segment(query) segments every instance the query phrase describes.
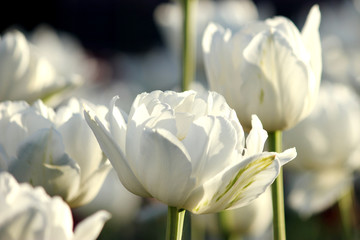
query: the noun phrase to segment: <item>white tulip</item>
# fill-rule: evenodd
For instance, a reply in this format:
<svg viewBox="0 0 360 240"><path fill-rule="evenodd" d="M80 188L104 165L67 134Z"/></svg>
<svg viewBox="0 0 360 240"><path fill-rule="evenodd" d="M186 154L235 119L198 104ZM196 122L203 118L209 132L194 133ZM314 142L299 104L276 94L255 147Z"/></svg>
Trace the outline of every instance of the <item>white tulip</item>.
<svg viewBox="0 0 360 240"><path fill-rule="evenodd" d="M105 222L110 218L110 214L105 211L99 211L78 224L73 233L73 221L71 211L68 205L59 197L49 197L41 187L32 188L29 184L25 183L21 184L17 183L13 176L6 172L2 172L0 175L0 239L13 240L46 240L50 239L57 240L86 240L96 239L102 229Z"/></svg>
<svg viewBox="0 0 360 240"><path fill-rule="evenodd" d="M267 131L285 130L292 127L309 114L313 108L318 92L320 82L322 65L321 58L321 48L319 35L320 11L316 4L310 12L301 33L291 21L283 17L277 17L261 22L255 22L243 26L240 31L233 34L230 29L225 29L221 26L213 23L209 24L205 31L202 43L206 72L211 90L217 91L225 97L231 107L235 109L241 123L248 131L251 127L251 114L258 115Z"/></svg>
<svg viewBox="0 0 360 240"><path fill-rule="evenodd" d="M81 81L77 77L66 78L59 76L52 65L44 57L39 54L34 46L30 44L21 32L14 30L6 33L0 40L0 101L11 100L25 100L31 103L40 98L44 99L48 98L56 93L60 93L66 89L79 85Z"/></svg>
<svg viewBox="0 0 360 240"><path fill-rule="evenodd" d="M73 99L67 105L60 108L55 112L50 108L46 107L41 101L37 101L31 106L24 102L4 102L0 104L0 150L0 156L7 165L6 169L14 175L20 182L31 182L34 186L41 185L51 195L59 195L73 207L79 206L88 203L95 197L111 167L101 150L91 130L87 125L83 116L83 109L80 101ZM98 107L99 114L105 115L106 108Z"/></svg>
<svg viewBox="0 0 360 240"><path fill-rule="evenodd" d="M359 158L360 148L360 106L358 98L352 90L340 84L332 84L328 83L321 86L318 102L312 114L292 129L284 132L284 144L288 146L296 146L298 153L297 161L292 162L287 168L296 172L290 175L295 177L295 182L290 194L290 205L301 214L306 215L310 215L324 210L333 204L351 188L353 171L360 168Z"/></svg>
<svg viewBox="0 0 360 240"><path fill-rule="evenodd" d="M133 103L128 117L115 105L118 98L114 97L110 104L109 115L109 129L89 110L85 112L85 117L98 140L101 147L111 162L124 186L132 193L145 197L153 197L169 206L188 210L194 213L209 213L238 207L248 204L266 190L278 175L281 166L295 157L296 153L295 149L290 149L281 154L266 152L262 152L267 135L258 118L253 116L253 128L246 140L241 126L234 110L229 107L222 96L211 91L202 96L193 91L179 93L171 91L164 92L155 91L150 93L139 94Z"/></svg>

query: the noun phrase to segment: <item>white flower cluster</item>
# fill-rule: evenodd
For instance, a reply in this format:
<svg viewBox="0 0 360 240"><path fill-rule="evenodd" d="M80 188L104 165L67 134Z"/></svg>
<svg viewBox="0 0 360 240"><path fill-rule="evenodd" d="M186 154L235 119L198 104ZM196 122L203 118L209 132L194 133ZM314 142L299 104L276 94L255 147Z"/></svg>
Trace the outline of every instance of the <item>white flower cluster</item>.
<svg viewBox="0 0 360 240"><path fill-rule="evenodd" d="M320 39L321 8L317 5L311 8L301 32L290 19L279 16L258 21L260 12L251 1L200 1L193 24L197 25L197 66L207 78L208 88L178 92L175 87L179 74L178 61L165 50L114 60L114 65L121 62L125 78L115 84L106 78L98 86L93 79L107 76L108 65L89 59L81 45L69 36L61 39L54 30L44 27L30 37L17 30L6 31L0 40L0 239L18 240L23 239L96 239L112 214L116 225L131 224L129 219L143 222L163 213L154 206L164 204L178 213L188 211L196 215L218 213L230 209L221 216L223 231L233 237L244 235L266 239L274 212L269 188L284 170L289 191L286 195L286 204L303 216L318 214L330 207L350 191L354 184L354 172L359 169L360 143L360 105L358 96L348 85L357 87L359 78L355 63L349 64L357 57L355 50L350 59L345 52L347 45L339 48L341 41L328 38L323 49ZM179 57L182 16L181 6L174 3L160 4L153 14L169 48ZM287 150L275 151L266 147L266 140L284 130L283 144ZM219 219L206 216L205 224L200 217L194 217L194 226L208 227ZM87 218L76 225L77 218L85 214ZM324 76L332 82L320 83ZM108 107L97 103L111 102ZM339 84L338 78L346 79Z"/></svg>

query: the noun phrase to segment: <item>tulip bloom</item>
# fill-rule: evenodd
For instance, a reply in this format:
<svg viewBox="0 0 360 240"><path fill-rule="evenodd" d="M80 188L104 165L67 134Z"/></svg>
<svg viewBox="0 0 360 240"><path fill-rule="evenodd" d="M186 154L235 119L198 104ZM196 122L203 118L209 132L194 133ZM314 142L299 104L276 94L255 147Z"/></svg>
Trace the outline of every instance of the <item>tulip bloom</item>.
<svg viewBox="0 0 360 240"><path fill-rule="evenodd" d="M169 206L188 210L194 213L210 213L242 206L249 203L263 193L278 175L281 166L295 157L296 153L295 149L290 149L280 154L272 152L262 152L267 135L258 118L254 115L252 121L253 128L246 140L241 126L234 110L229 107L221 95L211 92L201 96L192 90L180 93L169 91L165 92L155 91L150 93L140 93L134 101L128 117L116 106L117 96L111 101L109 111L109 128L107 129L95 114L89 110L85 112L86 120L96 136L101 147L111 162L124 186L133 193L145 197L153 197Z"/></svg>
<svg viewBox="0 0 360 240"><path fill-rule="evenodd" d="M59 108L57 112L46 106L39 99L31 107L25 102L6 102L0 103L0 156L6 164L5 168L10 172L21 182L30 182L35 186L43 186L49 195L60 195L72 207L83 205L91 201L96 195L109 171L111 166L103 154L93 134L84 119L82 104L79 100L72 99L68 104ZM99 106L96 110L105 114L107 108Z"/></svg>
<svg viewBox="0 0 360 240"><path fill-rule="evenodd" d="M105 211L99 211L78 224L73 233L73 221L70 208L61 198L56 196L52 198L47 195L42 187L32 188L28 183L18 184L12 175L3 171L0 175L0 239L13 240L46 240L50 239L57 240L81 240L85 239L89 240L96 239L101 231L105 222L110 218L110 214Z"/></svg>
<svg viewBox="0 0 360 240"><path fill-rule="evenodd" d="M251 127L251 118L252 114L258 115L267 131L274 131L288 129L292 127L307 116L313 108L317 97L320 82L322 65L320 40L319 36L320 12L318 6L314 6L310 12L301 33L291 21L283 17L277 17L261 22L255 22L243 26L239 32L233 34L229 29L225 29L219 25L211 23L205 31L202 43L206 72L211 90L217 91L225 97L231 107L235 109L241 123L248 131Z"/></svg>
<svg viewBox="0 0 360 240"><path fill-rule="evenodd" d="M9 31L0 40L0 101L11 100L24 100L31 103L40 98L43 99L51 97L56 94L56 96L65 90L81 84L81 80L77 77L67 77L59 76L53 66L49 63L47 59L40 55L36 50L33 45L30 44L22 33L18 31Z"/></svg>
<svg viewBox="0 0 360 240"><path fill-rule="evenodd" d="M299 152L297 161L292 162L287 168L292 171L291 177L294 177L294 184L289 196L289 205L305 217L322 211L329 207L342 197L351 187L353 183L353 172L360 167L359 159L360 155L360 107L358 96L351 89L339 84L328 84L321 85L319 98L316 106L312 114L292 129L284 132L284 144L295 146Z"/></svg>

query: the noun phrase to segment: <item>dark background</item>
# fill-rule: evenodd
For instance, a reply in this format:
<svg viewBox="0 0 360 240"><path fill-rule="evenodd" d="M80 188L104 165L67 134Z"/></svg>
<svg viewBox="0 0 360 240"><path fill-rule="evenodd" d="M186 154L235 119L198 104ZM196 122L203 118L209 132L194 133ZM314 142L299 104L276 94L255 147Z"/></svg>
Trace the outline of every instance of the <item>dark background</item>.
<svg viewBox="0 0 360 240"><path fill-rule="evenodd" d="M79 39L85 48L98 55L104 55L111 54L114 50L125 52L140 52L145 51L154 46L162 44L160 37L153 20L153 12L157 5L164 2L169 2L164 0L43 0L35 1L22 0L18 1L7 1L6 6L1 6L0 29L1 36L6 29L15 26L29 32L41 23L46 23L58 30L69 32ZM300 9L309 9L315 3L325 2L324 0L320 1L288 0L273 0L271 2L275 8L275 14L285 16L294 21ZM264 0L255 0L255 4L261 4L265 2ZM335 3L341 0L328 0L327 2Z"/></svg>

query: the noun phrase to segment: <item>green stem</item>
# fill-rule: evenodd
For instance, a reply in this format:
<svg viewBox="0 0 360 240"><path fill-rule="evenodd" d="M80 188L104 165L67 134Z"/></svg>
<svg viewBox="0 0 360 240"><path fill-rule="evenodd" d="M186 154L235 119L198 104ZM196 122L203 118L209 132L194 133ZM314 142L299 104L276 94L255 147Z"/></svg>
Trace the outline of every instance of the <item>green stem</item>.
<svg viewBox="0 0 360 240"><path fill-rule="evenodd" d="M196 21L195 17L196 11L196 0L181 0L182 4L183 14L183 31L182 54L182 81L181 85L182 91L189 90L192 81L193 81L195 74L195 61L196 55L195 50L195 43L196 39L195 35L196 27Z"/></svg>
<svg viewBox="0 0 360 240"><path fill-rule="evenodd" d="M226 211L222 211L218 213L217 212L218 218L218 220L220 229L221 239L228 240L242 240L242 236L239 232L235 231L234 230L235 224L234 226L235 221L234 217L234 213L232 210L228 210Z"/></svg>
<svg viewBox="0 0 360 240"><path fill-rule="evenodd" d="M219 224L220 232L222 239L227 240L229 240L231 233L230 235L231 229L230 231L231 226L230 225L232 220L230 220L231 215L230 217L229 215L231 210L227 210L229 211L222 211L218 213L217 212L218 220Z"/></svg>
<svg viewBox="0 0 360 240"><path fill-rule="evenodd" d="M273 228L274 240L286 240L285 224L284 205L283 182L283 175L281 167L279 174L277 178L272 185L272 190L273 212ZM269 151L278 152L282 151L282 131L276 131L274 132L270 132L268 140L269 144Z"/></svg>
<svg viewBox="0 0 360 240"><path fill-rule="evenodd" d="M343 239L345 240L356 239L358 238L354 238L354 233L356 236L356 231L353 231L354 227L356 221L354 211L355 213L354 191L353 193L354 189L352 187L339 201L339 207L342 225L343 231Z"/></svg>
<svg viewBox="0 0 360 240"><path fill-rule="evenodd" d="M179 210L175 207L170 207L169 205L168 210L167 222L166 235L166 240L181 240L182 236L184 219L185 214L185 210Z"/></svg>

